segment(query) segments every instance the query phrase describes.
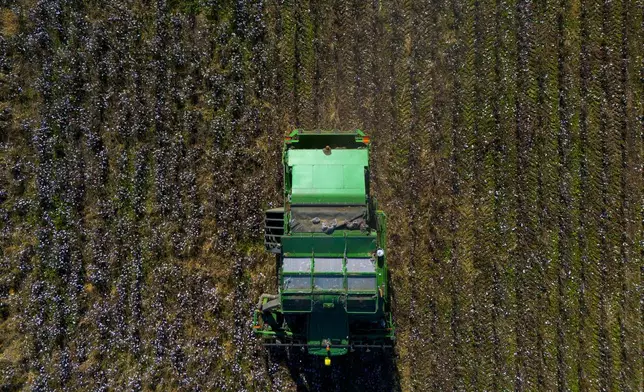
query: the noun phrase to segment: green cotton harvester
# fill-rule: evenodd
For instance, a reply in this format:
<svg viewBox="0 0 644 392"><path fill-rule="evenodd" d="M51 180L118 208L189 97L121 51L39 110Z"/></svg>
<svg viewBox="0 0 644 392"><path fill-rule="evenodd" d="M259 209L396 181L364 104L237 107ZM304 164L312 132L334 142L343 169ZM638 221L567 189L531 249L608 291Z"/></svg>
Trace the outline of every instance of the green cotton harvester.
<svg viewBox="0 0 644 392"><path fill-rule="evenodd" d="M288 347L300 347L315 355L323 356L325 365L330 365L332 356L344 355L357 349L386 349L392 347L395 336L389 296L386 240L386 215L378 209L376 199L370 195L369 176L370 139L360 129L350 132L294 130L285 140L283 152L285 207L267 210L265 214L265 245L267 250L276 254L279 287L278 294L262 294L253 316L253 329L256 335L262 338L265 346Z"/></svg>

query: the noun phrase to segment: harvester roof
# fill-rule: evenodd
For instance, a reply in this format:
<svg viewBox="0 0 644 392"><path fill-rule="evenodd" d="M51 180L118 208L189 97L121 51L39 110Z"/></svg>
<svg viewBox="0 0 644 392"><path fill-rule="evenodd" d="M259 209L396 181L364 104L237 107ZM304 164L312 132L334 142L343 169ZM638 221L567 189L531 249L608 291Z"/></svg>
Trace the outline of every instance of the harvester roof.
<svg viewBox="0 0 644 392"><path fill-rule="evenodd" d="M290 193L290 201L292 205L306 204L365 205L368 192L366 188L366 176L369 163L369 140L361 131L343 132L321 132L313 131L307 132L296 130L287 139L286 147L284 156L285 166L289 168L291 176Z"/></svg>

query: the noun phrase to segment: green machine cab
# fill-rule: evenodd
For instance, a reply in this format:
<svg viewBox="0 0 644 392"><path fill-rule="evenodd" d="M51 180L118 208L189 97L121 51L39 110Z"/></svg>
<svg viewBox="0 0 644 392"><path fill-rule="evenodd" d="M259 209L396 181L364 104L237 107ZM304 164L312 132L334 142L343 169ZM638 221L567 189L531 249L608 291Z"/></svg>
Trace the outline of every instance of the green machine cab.
<svg viewBox="0 0 644 392"><path fill-rule="evenodd" d="M297 129L286 138L283 151L285 207L267 210L265 217L265 247L276 255L279 280L278 294L261 294L253 319L253 329L256 335L262 338L266 346L304 347L310 354L324 356L326 365L330 365L330 357L345 354L356 349L391 348L396 337L390 309L386 244L386 217L369 191L369 163L370 139L360 130L348 132L326 131L309 131Z"/></svg>

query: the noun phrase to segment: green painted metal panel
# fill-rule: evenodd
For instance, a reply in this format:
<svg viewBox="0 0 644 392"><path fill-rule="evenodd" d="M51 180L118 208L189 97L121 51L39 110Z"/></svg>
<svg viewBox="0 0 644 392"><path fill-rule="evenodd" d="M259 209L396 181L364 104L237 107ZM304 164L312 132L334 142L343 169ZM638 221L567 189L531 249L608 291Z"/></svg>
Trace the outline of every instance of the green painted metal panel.
<svg viewBox="0 0 644 392"><path fill-rule="evenodd" d="M319 256L337 257L345 254L349 257L366 257L376 250L376 236L347 236L311 235L302 234L304 235L292 235L282 237L282 251L285 256L294 257L300 257L314 255Z"/></svg>
<svg viewBox="0 0 644 392"><path fill-rule="evenodd" d="M365 169L368 165L368 149L332 150L327 156L322 149L302 150L293 149L287 151L287 165L291 167L292 178L291 203L296 204L364 204L366 200Z"/></svg>
<svg viewBox="0 0 644 392"><path fill-rule="evenodd" d="M365 172L364 167L359 167L356 165L343 165L343 171L342 175L344 184L347 184L359 189L361 189L364 193L365 187Z"/></svg>
<svg viewBox="0 0 644 392"><path fill-rule="evenodd" d="M358 295L349 295L347 298L347 313L352 314L372 314L378 311L377 303L377 299L376 295L360 294Z"/></svg>
<svg viewBox="0 0 644 392"><path fill-rule="evenodd" d="M281 298L282 306L282 310L286 313L309 313L312 309L312 298L310 295L294 294L282 294Z"/></svg>
<svg viewBox="0 0 644 392"><path fill-rule="evenodd" d="M364 167L368 166L368 149L364 148L362 149L333 149L328 155L321 149L291 149L287 150L287 157L286 162L288 166L292 166L302 164L318 164L341 165L358 165Z"/></svg>
<svg viewBox="0 0 644 392"><path fill-rule="evenodd" d="M291 200L292 204L332 204L353 205L364 204L365 200L364 191L353 189L327 189L314 188L306 189L301 189L293 188Z"/></svg>
<svg viewBox="0 0 644 392"><path fill-rule="evenodd" d="M293 167L292 184L293 189L313 189L313 165L298 165Z"/></svg>
<svg viewBox="0 0 644 392"><path fill-rule="evenodd" d="M309 327L307 339L307 343L312 346L308 350L310 354L327 356L343 355L348 351L344 348L333 347L333 345L345 345L349 343L348 338L350 334L348 322L348 316L341 301L341 297L333 296L315 296L314 301L317 305L309 320ZM326 350L325 341L331 346L329 351Z"/></svg>
<svg viewBox="0 0 644 392"><path fill-rule="evenodd" d="M341 189L345 188L343 169L344 165L315 164L313 166L313 183L312 188L323 190Z"/></svg>

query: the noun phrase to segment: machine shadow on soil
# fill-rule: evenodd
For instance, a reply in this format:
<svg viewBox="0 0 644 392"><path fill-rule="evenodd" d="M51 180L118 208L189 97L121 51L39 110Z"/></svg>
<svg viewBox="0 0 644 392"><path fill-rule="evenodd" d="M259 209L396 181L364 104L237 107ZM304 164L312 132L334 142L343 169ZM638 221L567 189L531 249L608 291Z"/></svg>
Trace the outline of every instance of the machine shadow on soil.
<svg viewBox="0 0 644 392"><path fill-rule="evenodd" d="M360 350L343 356L335 357L333 366L327 367L320 361L318 357L309 355L304 349L294 347L285 349L279 348L267 348L267 361L277 363L287 368L293 381L297 386L297 391L400 391L401 389L396 356L394 350L371 349L370 351Z"/></svg>

